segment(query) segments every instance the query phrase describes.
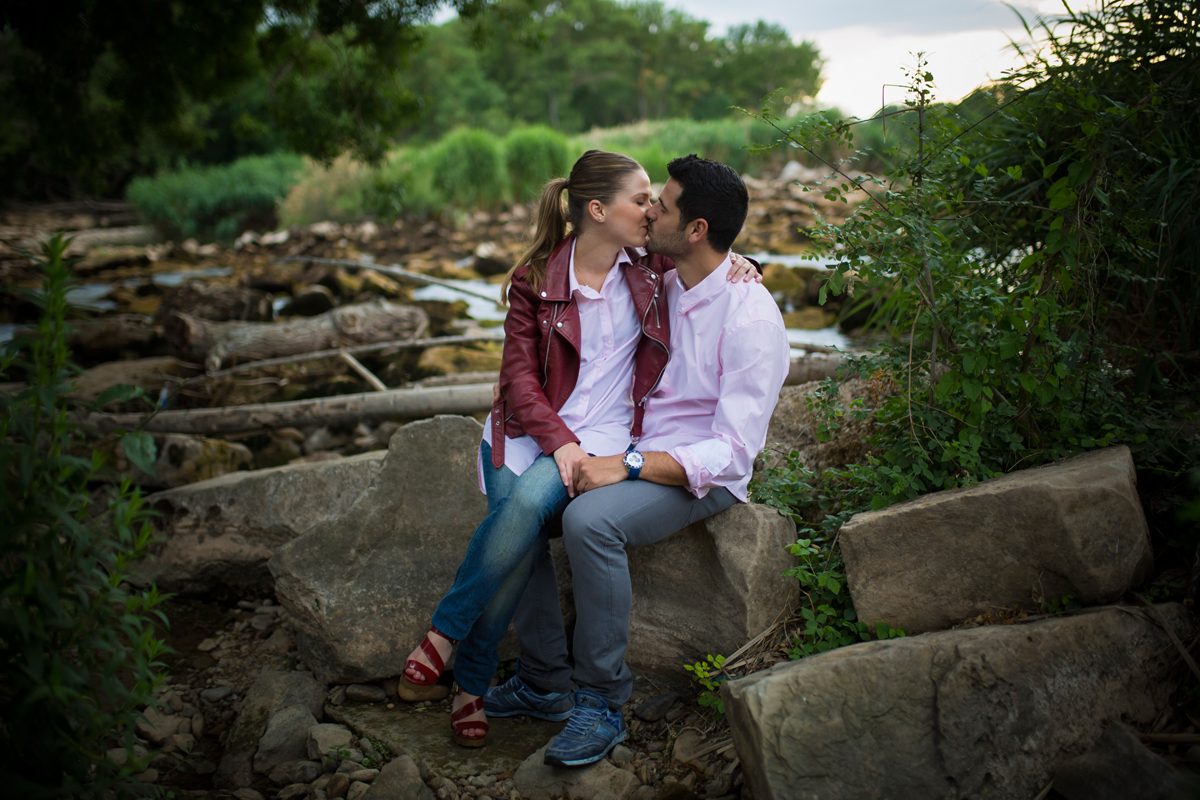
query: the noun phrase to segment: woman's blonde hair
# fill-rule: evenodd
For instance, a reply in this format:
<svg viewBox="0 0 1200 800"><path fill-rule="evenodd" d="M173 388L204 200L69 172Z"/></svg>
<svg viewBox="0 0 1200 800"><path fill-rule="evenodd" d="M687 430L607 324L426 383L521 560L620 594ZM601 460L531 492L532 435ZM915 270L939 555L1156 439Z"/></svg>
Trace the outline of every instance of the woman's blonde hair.
<svg viewBox="0 0 1200 800"><path fill-rule="evenodd" d="M642 169L639 163L626 155L598 150L588 150L577 160L567 178L554 178L545 184L537 206L534 240L517 260L506 276L501 292L501 302L506 303L514 272L523 265L528 264L529 268L526 279L535 291L540 289L545 279L548 256L568 232L568 222L572 231L578 231L582 226L588 202L595 199L608 204L616 196L626 175ZM562 196L564 189L566 193L565 209Z"/></svg>

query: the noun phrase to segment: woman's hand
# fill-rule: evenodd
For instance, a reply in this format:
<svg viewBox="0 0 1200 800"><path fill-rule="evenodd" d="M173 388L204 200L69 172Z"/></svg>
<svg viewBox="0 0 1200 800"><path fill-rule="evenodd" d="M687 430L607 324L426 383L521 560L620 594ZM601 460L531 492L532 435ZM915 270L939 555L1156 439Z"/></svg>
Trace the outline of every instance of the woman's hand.
<svg viewBox="0 0 1200 800"><path fill-rule="evenodd" d="M753 263L739 254L731 252L730 257L732 266L727 275L727 280L733 284L741 280L745 282L754 281L760 283L762 282L762 276Z"/></svg>
<svg viewBox="0 0 1200 800"><path fill-rule="evenodd" d="M572 498L576 496L575 483L575 477L579 465L587 456L578 443L573 442L564 445L554 451L553 456L558 467L563 484L567 489L568 495Z"/></svg>

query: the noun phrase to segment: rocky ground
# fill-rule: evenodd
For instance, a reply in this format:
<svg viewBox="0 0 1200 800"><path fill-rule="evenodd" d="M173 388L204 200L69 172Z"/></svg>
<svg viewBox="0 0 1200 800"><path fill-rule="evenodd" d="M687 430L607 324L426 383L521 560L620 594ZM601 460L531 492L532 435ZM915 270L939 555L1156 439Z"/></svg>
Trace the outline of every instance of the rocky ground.
<svg viewBox="0 0 1200 800"><path fill-rule="evenodd" d="M170 677L140 726L137 753L146 755L148 767L137 776L144 784L173 792L177 797L282 798L436 797L440 800L554 797L591 798L736 798L745 796L739 764L722 718L698 706L686 685L640 679L625 715L630 737L603 763L581 770L554 769L541 765L541 748L561 725L530 720L495 720L488 746L478 751L457 747L450 738L447 701L412 705L396 700L394 680L379 684L320 687L324 700L317 726L308 725L304 757L281 760L267 770L255 772L250 788L218 789L226 743L261 674L293 670L301 680L311 680L298 660L294 636L280 607L271 597L225 603L194 599L172 600L166 610L172 622L166 637L173 650L168 659ZM367 795L382 775L386 783ZM125 751L115 750L110 757L125 759Z"/></svg>

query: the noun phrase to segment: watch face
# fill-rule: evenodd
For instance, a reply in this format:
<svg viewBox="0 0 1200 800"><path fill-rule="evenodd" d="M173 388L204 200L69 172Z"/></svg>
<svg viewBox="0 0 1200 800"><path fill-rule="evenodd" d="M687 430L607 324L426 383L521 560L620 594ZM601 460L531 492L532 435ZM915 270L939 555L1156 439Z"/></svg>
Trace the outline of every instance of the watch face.
<svg viewBox="0 0 1200 800"><path fill-rule="evenodd" d="M625 454L623 461L627 469L640 469L644 464L644 458L643 454L637 451L631 451Z"/></svg>

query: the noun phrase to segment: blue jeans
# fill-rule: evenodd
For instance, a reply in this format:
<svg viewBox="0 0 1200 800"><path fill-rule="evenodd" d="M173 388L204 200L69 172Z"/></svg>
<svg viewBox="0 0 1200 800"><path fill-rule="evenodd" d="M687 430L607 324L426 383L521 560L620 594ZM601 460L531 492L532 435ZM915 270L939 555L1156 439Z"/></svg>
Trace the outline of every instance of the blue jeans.
<svg viewBox="0 0 1200 800"><path fill-rule="evenodd" d="M455 679L461 688L472 695L484 694L498 666L498 650L531 573L539 541L545 538L543 527L563 511L569 499L553 457L541 455L519 477L506 467L493 468L489 444L482 442L481 453L489 513L474 532L454 582L437 606L431 622L440 631L459 642L455 658Z"/></svg>

